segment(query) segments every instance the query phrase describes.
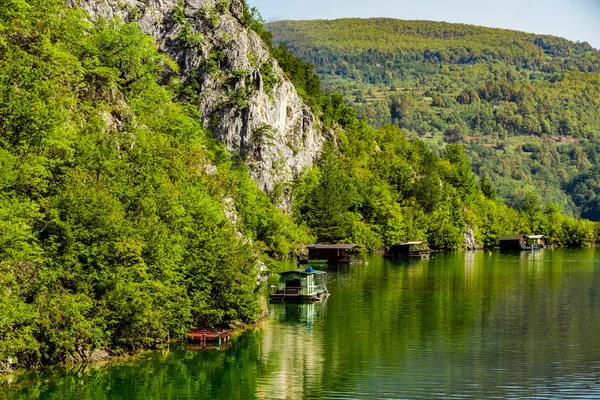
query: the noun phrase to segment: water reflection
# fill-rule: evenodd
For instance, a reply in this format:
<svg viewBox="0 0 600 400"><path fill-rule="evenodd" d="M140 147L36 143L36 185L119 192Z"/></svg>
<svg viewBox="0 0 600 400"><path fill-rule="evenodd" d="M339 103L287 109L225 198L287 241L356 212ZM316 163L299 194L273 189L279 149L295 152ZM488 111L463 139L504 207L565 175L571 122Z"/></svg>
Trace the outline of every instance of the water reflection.
<svg viewBox="0 0 600 400"><path fill-rule="evenodd" d="M269 314L272 319L277 319L281 324L306 326L307 330L312 330L313 324L317 318L322 318L326 316L326 310L327 300L322 302L298 303L290 303L270 304L269 309L270 310Z"/></svg>
<svg viewBox="0 0 600 400"><path fill-rule="evenodd" d="M231 347L218 351L189 351L179 346L165 352L149 353L138 359L100 368L62 369L24 374L14 378L7 391L8 383L0 384L0 398L86 399L189 398L429 398L467 397L482 398L600 398L600 297L600 266L596 249L571 250L547 249L542 251L507 254L486 251L459 253L435 254L429 259L387 261L373 256L366 266L333 266L328 268L331 297L324 304L269 304L270 317L260 328L236 338Z"/></svg>
<svg viewBox="0 0 600 400"><path fill-rule="evenodd" d="M324 348L325 344L322 321L318 320L326 314L326 302L322 303L296 304L271 304L269 325L265 330L265 334L261 351L261 361L275 366L269 373L259 378L257 382L257 398L280 398L284 399L305 398L308 391L315 392L321 392L321 381L324 374L326 365Z"/></svg>

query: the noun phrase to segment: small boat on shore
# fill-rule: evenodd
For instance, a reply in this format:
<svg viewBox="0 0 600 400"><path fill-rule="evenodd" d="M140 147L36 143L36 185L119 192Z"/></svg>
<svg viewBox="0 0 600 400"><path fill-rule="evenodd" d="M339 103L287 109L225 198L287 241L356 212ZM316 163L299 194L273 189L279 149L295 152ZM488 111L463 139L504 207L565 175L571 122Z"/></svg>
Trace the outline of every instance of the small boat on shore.
<svg viewBox="0 0 600 400"><path fill-rule="evenodd" d="M310 266L303 269L293 270L280 273L280 277L279 284L270 295L270 300L277 302L312 302L325 300L329 294L326 287L326 272L315 270Z"/></svg>
<svg viewBox="0 0 600 400"><path fill-rule="evenodd" d="M192 329L186 333L187 338L188 342L199 342L203 345L206 345L206 342L218 342L219 346L222 342L226 343L229 342L232 333L232 329Z"/></svg>

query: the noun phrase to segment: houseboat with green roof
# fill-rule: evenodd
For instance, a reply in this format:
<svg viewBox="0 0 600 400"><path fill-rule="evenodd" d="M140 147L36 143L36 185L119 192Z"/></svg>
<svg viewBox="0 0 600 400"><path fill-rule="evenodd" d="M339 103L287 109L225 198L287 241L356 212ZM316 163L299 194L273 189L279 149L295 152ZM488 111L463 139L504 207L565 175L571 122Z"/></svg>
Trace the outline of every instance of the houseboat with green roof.
<svg viewBox="0 0 600 400"><path fill-rule="evenodd" d="M273 291L270 296L271 301L292 302L292 301L301 302L323 301L329 295L326 285L326 272L313 269L310 265L304 269L293 270L280 273L279 283L277 287L273 287Z"/></svg>

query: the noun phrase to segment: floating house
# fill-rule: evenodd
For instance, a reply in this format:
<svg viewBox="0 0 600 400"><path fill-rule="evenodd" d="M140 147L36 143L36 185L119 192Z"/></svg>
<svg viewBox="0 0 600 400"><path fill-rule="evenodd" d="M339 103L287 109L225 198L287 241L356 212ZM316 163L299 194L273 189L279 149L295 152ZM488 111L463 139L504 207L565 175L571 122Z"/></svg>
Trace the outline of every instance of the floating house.
<svg viewBox="0 0 600 400"><path fill-rule="evenodd" d="M280 278L278 287L271 293L270 297L271 301L323 301L328 295L326 284L326 272L315 270L310 266L304 269L293 270L280 273Z"/></svg>
<svg viewBox="0 0 600 400"><path fill-rule="evenodd" d="M505 235L499 237L500 245L500 250L508 251L509 250L514 250L518 251L523 249L526 245L525 235Z"/></svg>
<svg viewBox="0 0 600 400"><path fill-rule="evenodd" d="M532 249L542 248L546 247L546 239L547 239L545 235L527 235L529 236L525 236L527 248L528 247Z"/></svg>
<svg viewBox="0 0 600 400"><path fill-rule="evenodd" d="M308 259L302 262L310 264L335 263L345 263L364 262L356 253L363 247L357 244L312 244L307 246L308 252Z"/></svg>
<svg viewBox="0 0 600 400"><path fill-rule="evenodd" d="M412 241L414 242L400 243L393 243L390 247L386 252L385 256L389 258L412 257L422 257L420 258L428 257L430 252L429 248L423 242L419 241Z"/></svg>
<svg viewBox="0 0 600 400"><path fill-rule="evenodd" d="M506 235L500 237L500 249L507 251L533 250L542 248L546 246L546 236L542 235L522 235Z"/></svg>

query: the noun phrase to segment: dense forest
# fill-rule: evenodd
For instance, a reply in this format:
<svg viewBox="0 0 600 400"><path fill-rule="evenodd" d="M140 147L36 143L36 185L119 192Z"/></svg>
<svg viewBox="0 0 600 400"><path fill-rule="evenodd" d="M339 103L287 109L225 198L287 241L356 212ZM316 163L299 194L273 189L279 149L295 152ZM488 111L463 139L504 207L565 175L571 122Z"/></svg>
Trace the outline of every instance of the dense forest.
<svg viewBox="0 0 600 400"><path fill-rule="evenodd" d="M534 191L526 191L524 204L518 211L501 202L488 175L476 176L460 144L450 144L437 152L396 125L370 126L338 93L324 92L312 65L294 57L284 46L274 46L255 11L247 10L246 28L255 30L270 46L270 51L332 136L317 162L293 183L294 204L289 214L278 209L250 178L245 165L223 148L203 126L194 101L193 82L186 82L178 72L178 68L136 24L117 20L90 21L85 12L65 7L63 0L13 0L0 4L0 370L86 360L97 349L123 354L155 346L183 334L190 327L250 322L261 316L259 276L274 268L274 259L291 254L310 241L354 241L373 251L400 240L423 239L434 249L459 249L465 247L465 233L470 233L478 245L496 246L500 234L543 232L557 245L589 245L599 242L600 224L562 215L560 206L541 200ZM571 182L581 201L588 202L596 169Z"/></svg>
<svg viewBox="0 0 600 400"><path fill-rule="evenodd" d="M267 24L276 44L283 43L296 55L315 66L325 88L341 92L358 112L358 116L377 126L393 123L427 142L429 147L440 153L446 143L458 142L463 145L476 173L480 176L486 175L494 182L500 197L516 208L521 208L532 190L545 202L556 202L568 214L598 220L600 216L596 195L588 196L589 189L598 185L595 170L600 150L600 52L586 43L575 43L561 38L465 25L420 21L404 21L388 19L343 19L332 21L286 21Z"/></svg>
<svg viewBox="0 0 600 400"><path fill-rule="evenodd" d="M597 243L600 224L567 216L561 206L539 195L533 187L523 187L519 207L510 207L497 196L498 185L488 173L476 174L462 144L450 143L438 147L418 138L402 124L408 123L410 115L397 115L396 124L369 124L352 103L337 91L317 90L322 81L313 63L296 58L295 42L289 42L294 52L278 39L279 31L272 28L289 23L281 22L258 27L257 31L271 47L271 52L308 103L330 128L336 131L336 142L325 148L316 166L301 176L295 187L293 216L298 223L308 226L320 242L358 242L373 250L388 246L394 242L419 239L426 241L433 249L460 249L465 247L465 233L471 233L478 246L493 247L498 245L499 236L519 232L544 232L555 245L579 246ZM339 39L340 46L350 46L348 52L356 51L355 42ZM290 35L302 42L305 30L290 30ZM316 34L320 21L308 21L308 26L317 25L311 32ZM594 189L581 184L579 190L588 192ZM292 22L292 27L305 22ZM313 45L320 46L316 37ZM331 87L325 80L324 87Z"/></svg>
<svg viewBox="0 0 600 400"><path fill-rule="evenodd" d="M2 1L0 10L0 366L30 366L82 360L96 349L109 349L114 355L154 346L195 326L212 326L233 321L251 322L262 314L256 282L262 260L268 265L271 256L284 256L294 251L297 244L310 241L308 233L270 203L268 196L257 188L241 162L235 159L201 127L197 109L175 100L184 89L175 64L159 52L152 38L141 33L136 24L116 21L89 22L86 13L68 8L59 0ZM226 209L238 216L235 224L227 216Z"/></svg>

